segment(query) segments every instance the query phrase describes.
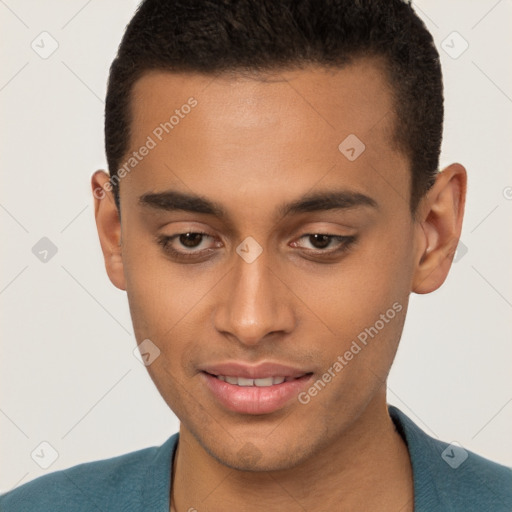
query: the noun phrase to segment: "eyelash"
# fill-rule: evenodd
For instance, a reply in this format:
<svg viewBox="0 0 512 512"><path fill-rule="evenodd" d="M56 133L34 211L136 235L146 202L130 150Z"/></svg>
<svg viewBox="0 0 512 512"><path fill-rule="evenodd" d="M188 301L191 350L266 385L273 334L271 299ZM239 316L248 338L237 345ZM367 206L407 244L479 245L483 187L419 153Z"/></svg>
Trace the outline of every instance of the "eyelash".
<svg viewBox="0 0 512 512"><path fill-rule="evenodd" d="M191 251L179 251L171 247L171 243L180 236L189 234L194 235L199 235L205 237L213 238L210 234L199 231L186 231L188 232L179 233L170 236L164 235L158 237L157 241L168 255L176 259L198 259L206 253L210 253L214 250L211 248L205 250L193 252ZM308 233L301 236L299 240L316 235L327 237L329 238L329 243L333 240L337 240L341 245L336 249L332 250L316 249L318 250L306 249L307 253L314 256L329 256L340 255L349 250L356 240L356 236L344 236L318 232L319 233Z"/></svg>
<svg viewBox="0 0 512 512"><path fill-rule="evenodd" d="M199 253L204 251L199 251L195 252L187 251L184 252L178 251L170 246L170 245L175 239L187 234L200 235L203 237L207 237L214 238L207 233L199 231L188 231L186 232L180 233L170 236L165 235L158 237L158 242L169 255L177 259L185 259L198 258ZM213 249L209 249L210 252Z"/></svg>
<svg viewBox="0 0 512 512"><path fill-rule="evenodd" d="M349 250L352 245L356 240L356 236L349 236L335 235L327 233L320 233L310 233L302 235L299 239L308 238L316 235L329 238L329 245L332 240L337 240L339 244L338 248L329 250L319 249L307 249L308 254L317 255L329 256L341 254Z"/></svg>

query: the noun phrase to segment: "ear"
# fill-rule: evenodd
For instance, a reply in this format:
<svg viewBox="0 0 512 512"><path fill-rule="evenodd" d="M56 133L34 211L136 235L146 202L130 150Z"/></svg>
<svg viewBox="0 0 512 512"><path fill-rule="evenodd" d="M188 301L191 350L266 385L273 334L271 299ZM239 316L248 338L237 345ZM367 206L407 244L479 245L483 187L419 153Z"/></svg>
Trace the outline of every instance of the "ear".
<svg viewBox="0 0 512 512"><path fill-rule="evenodd" d="M106 172L99 170L94 173L91 179L91 183L94 199L96 224L107 273L112 283L118 288L122 290L126 289L122 256L121 235L121 226L119 213L115 202L111 183Z"/></svg>
<svg viewBox="0 0 512 512"><path fill-rule="evenodd" d="M429 293L439 288L443 283L448 275L461 233L466 194L467 176L465 168L456 163L449 166L437 175L435 183L427 193L418 206L416 221L417 225L417 259L413 282L412 291L420 294Z"/></svg>

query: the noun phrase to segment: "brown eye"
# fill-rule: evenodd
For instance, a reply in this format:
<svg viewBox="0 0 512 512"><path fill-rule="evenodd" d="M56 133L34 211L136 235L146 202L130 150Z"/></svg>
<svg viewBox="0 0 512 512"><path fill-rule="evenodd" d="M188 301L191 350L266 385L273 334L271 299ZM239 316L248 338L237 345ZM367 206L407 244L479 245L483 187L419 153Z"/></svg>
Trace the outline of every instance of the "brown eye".
<svg viewBox="0 0 512 512"><path fill-rule="evenodd" d="M312 234L314 235L309 235L309 239L312 245L317 249L324 249L329 246L330 242L332 241L332 237L322 234Z"/></svg>
<svg viewBox="0 0 512 512"><path fill-rule="evenodd" d="M310 233L302 236L296 241L292 243L292 246L303 250L307 254L320 257L324 256L326 257L340 255L350 247L356 240L356 236L345 236L322 233Z"/></svg>
<svg viewBox="0 0 512 512"><path fill-rule="evenodd" d="M197 247L201 242L204 235L200 233L196 233L188 232L190 233L186 233L179 235L179 241L184 247L193 248Z"/></svg>
<svg viewBox="0 0 512 512"><path fill-rule="evenodd" d="M171 235L162 235L158 237L156 241L163 249L166 255L177 261L198 262L203 260L214 253L215 249L222 246L221 242L215 240L213 236L203 232L184 232Z"/></svg>

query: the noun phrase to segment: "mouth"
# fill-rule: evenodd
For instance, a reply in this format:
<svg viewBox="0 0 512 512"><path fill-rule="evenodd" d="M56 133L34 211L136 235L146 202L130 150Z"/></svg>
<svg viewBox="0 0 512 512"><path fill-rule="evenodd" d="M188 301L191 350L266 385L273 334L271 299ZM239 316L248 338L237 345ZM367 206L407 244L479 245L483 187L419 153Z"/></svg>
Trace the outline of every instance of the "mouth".
<svg viewBox="0 0 512 512"><path fill-rule="evenodd" d="M268 387L281 384L284 382L289 382L298 378L300 378L307 374L302 375L297 377L274 376L263 378L254 378L254 379L242 377L222 375L218 375L210 374L211 376L228 383L232 385L236 385L242 387Z"/></svg>
<svg viewBox="0 0 512 512"><path fill-rule="evenodd" d="M215 402L223 408L241 414L259 415L273 413L287 406L291 401L296 400L298 395L312 380L313 372L307 372L277 364L265 364L254 367L233 363L207 368L200 371L204 384Z"/></svg>

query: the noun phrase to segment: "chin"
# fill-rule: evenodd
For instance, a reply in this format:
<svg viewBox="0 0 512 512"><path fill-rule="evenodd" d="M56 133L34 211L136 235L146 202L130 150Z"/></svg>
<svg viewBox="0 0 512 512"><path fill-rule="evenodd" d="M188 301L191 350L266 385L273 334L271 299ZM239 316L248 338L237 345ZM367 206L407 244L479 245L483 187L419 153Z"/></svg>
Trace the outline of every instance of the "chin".
<svg viewBox="0 0 512 512"><path fill-rule="evenodd" d="M266 446L260 449L254 444L250 442L246 442L237 451L227 450L219 451L217 446L213 451L209 447L205 447L206 451L221 464L237 471L256 472L286 471L300 465L309 456L304 450L304 445L296 448L290 446L286 447L282 446L277 447L271 446Z"/></svg>

